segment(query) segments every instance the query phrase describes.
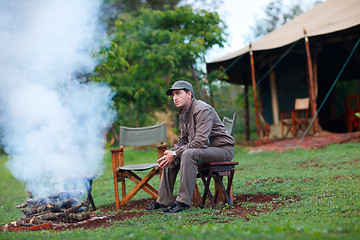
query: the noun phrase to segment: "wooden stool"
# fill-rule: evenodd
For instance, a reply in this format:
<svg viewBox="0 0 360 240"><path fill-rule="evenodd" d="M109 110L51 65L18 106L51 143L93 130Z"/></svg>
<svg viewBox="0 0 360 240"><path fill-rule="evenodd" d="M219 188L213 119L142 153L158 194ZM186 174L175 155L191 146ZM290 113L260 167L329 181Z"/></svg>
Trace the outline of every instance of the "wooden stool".
<svg viewBox="0 0 360 240"><path fill-rule="evenodd" d="M211 178L214 178L215 182L215 188L219 190L222 195L225 196L224 202L226 201L232 208L232 204L230 196L230 192L232 185L233 178L235 170L235 166L238 165L238 162L213 162L208 164L202 165L198 167L198 172L203 182L205 189L202 198L201 205L202 209L205 205L206 197L209 196L209 199L213 208L217 208L212 194L209 187ZM224 176L228 176L228 181L227 188L226 190L222 181Z"/></svg>

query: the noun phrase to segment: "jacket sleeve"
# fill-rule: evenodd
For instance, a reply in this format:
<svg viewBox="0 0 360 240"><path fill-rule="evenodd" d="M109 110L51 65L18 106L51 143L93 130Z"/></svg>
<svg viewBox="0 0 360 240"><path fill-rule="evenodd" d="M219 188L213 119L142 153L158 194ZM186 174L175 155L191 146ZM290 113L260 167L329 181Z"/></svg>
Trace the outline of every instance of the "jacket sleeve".
<svg viewBox="0 0 360 240"><path fill-rule="evenodd" d="M173 151L178 151L178 149L187 144L188 141L188 137L184 135L183 130L181 130L181 132L179 136L178 135L178 140L174 147L170 149ZM178 156L180 156L179 154Z"/></svg>

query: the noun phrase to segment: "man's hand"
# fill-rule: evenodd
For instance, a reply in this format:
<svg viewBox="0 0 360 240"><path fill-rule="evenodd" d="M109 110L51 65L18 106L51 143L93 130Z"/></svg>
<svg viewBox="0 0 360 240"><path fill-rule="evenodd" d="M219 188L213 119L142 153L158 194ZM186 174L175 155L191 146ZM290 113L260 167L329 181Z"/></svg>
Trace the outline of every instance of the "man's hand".
<svg viewBox="0 0 360 240"><path fill-rule="evenodd" d="M159 163L159 167L162 168L167 168L174 160L173 155L173 151L167 150L166 150L164 154L164 156L163 156L159 159L156 161Z"/></svg>

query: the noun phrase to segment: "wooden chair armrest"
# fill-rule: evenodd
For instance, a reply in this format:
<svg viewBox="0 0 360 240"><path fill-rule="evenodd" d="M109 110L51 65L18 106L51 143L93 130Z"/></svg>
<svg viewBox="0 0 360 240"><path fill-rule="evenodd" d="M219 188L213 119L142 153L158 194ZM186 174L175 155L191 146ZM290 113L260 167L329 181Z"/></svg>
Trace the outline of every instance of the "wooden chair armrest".
<svg viewBox="0 0 360 240"><path fill-rule="evenodd" d="M159 149L167 148L167 144L165 141L165 143L158 145L157 146L158 150Z"/></svg>
<svg viewBox="0 0 360 240"><path fill-rule="evenodd" d="M121 152L125 149L123 148L125 147L121 146L118 148L111 149L109 150L111 153L120 152Z"/></svg>
<svg viewBox="0 0 360 240"><path fill-rule="evenodd" d="M117 170L115 170L119 167L123 166L124 164L123 158L124 148L123 146L118 147L120 148L110 149L110 150L112 158L113 174L116 175Z"/></svg>

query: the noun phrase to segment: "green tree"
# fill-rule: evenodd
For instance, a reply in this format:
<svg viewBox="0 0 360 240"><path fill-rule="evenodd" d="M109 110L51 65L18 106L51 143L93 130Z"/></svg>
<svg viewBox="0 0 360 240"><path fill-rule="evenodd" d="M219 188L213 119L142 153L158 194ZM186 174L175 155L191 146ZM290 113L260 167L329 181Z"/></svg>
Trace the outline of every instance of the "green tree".
<svg viewBox="0 0 360 240"><path fill-rule="evenodd" d="M188 6L162 11L142 7L136 14L122 14L115 24L115 28L112 34L114 43L106 52L106 59L98 69L99 74L94 79L100 81L108 81L116 92L114 99L119 115L116 125L141 126L153 123L156 119L154 113L158 111L165 111L170 103L164 92L175 80L182 79L192 82L196 86L194 78L194 72L200 72L196 65L196 61L204 61L204 57L207 51L215 45L223 46L224 41L224 25L217 13L202 10L196 11ZM119 68L115 66L119 64L126 67ZM123 61L119 62L119 58L125 60L127 64Z"/></svg>
<svg viewBox="0 0 360 240"><path fill-rule="evenodd" d="M109 28L112 29L115 21L121 14L126 13L136 12L141 8L152 8L152 9L164 11L168 9L173 9L180 6L191 6L194 8L204 8L205 5L208 8L215 9L222 4L222 0L103 0L103 21L107 23Z"/></svg>

